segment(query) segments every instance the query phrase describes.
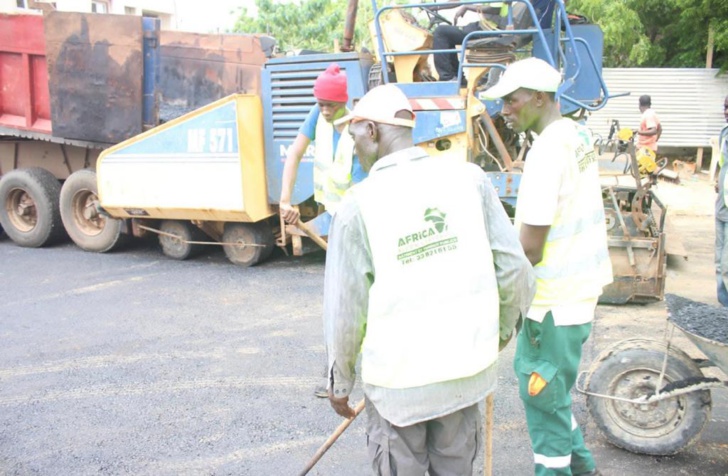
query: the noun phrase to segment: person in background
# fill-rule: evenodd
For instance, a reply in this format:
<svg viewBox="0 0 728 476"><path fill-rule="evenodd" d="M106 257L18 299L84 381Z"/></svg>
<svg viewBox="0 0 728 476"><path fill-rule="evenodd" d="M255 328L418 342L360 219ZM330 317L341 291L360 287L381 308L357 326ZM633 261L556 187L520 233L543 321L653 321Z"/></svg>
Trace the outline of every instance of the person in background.
<svg viewBox="0 0 728 476"><path fill-rule="evenodd" d="M453 49L462 44L467 34L477 31L486 30L505 29L507 10L507 2L495 2L481 5L461 5L455 14L452 25L443 24L438 26L433 33L433 49L438 50ZM450 81L457 79L459 61L457 53L433 54L434 64L440 81ZM532 0L531 3L542 28L547 29L551 27L555 3L554 0ZM480 16L480 20L460 27L457 26L458 20L468 12L477 12ZM530 14L525 11L524 4L520 2L513 4L514 16L528 15L530 25ZM440 10L456 7L446 5L459 0L449 0L437 5L428 5L428 8Z"/></svg>
<svg viewBox="0 0 728 476"><path fill-rule="evenodd" d="M290 204L299 164L309 145L315 142L314 167L314 200L325 209L314 221L313 231L321 235L327 235L331 218L347 189L353 184L362 180L366 175L354 153L354 145L346 124L335 125L333 121L344 116L348 111L346 104L348 100L347 79L337 63L333 63L315 79L313 91L317 103L310 111L288 152L284 165L279 210L281 216L286 223L294 225L300 220L300 213ZM314 395L320 398L327 398L326 382L324 378L314 390Z"/></svg>
<svg viewBox="0 0 728 476"><path fill-rule="evenodd" d="M725 125L720 133L719 146L721 151L719 162L719 173L715 187L717 193L715 211L715 260L717 287L717 297L719 302L724 306L728 307L728 199L726 183L728 167L725 167L725 161L728 156L728 125ZM728 95L724 100L724 117L728 123Z"/></svg>
<svg viewBox="0 0 728 476"><path fill-rule="evenodd" d="M352 184L361 181L366 175L363 171L353 150L353 142L348 133L346 124L335 126L334 121L348 113L346 106L348 100L347 79L345 74L335 62L316 78L313 90L317 103L310 111L288 152L284 165L279 206L280 214L286 223L295 225L300 217L299 212L291 206L291 198L297 175L298 167L310 143L315 143L314 166L314 200L325 208L325 212L318 228L322 235L327 234L331 216L335 211L343 195Z"/></svg>
<svg viewBox="0 0 728 476"><path fill-rule="evenodd" d="M525 253L534 268L536 276L536 293L518 336L514 365L519 384L519 393L524 405L533 450L536 475L600 475L592 456L585 445L581 431L572 413L570 392L575 382L581 359L583 345L589 337L597 303L603 287L612 281L612 272L607 243L607 235L597 160L588 129L561 115L556 95L561 82L561 73L544 61L534 57L512 63L494 87L482 93L489 99L503 98L502 117L517 132L531 131L538 135L527 154L519 190L515 221Z"/></svg>
<svg viewBox="0 0 728 476"><path fill-rule="evenodd" d="M638 135L637 142L637 149L647 148L656 153L658 148L657 144L662 132L662 126L656 113L651 107L651 97L648 95L642 95L639 99L639 109L641 113L641 117L639 129L634 132Z"/></svg>
<svg viewBox="0 0 728 476"><path fill-rule="evenodd" d="M361 352L361 376L366 400L368 449L374 474L425 475L471 475L479 444L480 414L478 405L496 386L499 345L506 345L520 316L524 314L533 294L533 271L520 246L518 238L487 176L475 164L431 158L423 149L413 146L414 114L407 98L394 84L374 87L360 100L346 120L363 168L371 174L344 197L332 223L326 262L324 294L324 332L329 363L329 399L336 413L349 419L354 413L347 401L354 385L357 356Z"/></svg>

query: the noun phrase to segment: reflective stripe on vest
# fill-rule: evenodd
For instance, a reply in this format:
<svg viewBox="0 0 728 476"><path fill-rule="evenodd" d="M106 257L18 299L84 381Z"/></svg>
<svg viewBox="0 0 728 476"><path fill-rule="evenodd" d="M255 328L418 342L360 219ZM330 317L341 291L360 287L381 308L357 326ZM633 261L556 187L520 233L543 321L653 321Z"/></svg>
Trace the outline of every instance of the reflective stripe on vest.
<svg viewBox="0 0 728 476"><path fill-rule="evenodd" d="M497 360L499 331L499 297L493 259L482 211L482 199L472 175L482 173L475 165L426 157L413 160L404 157L405 165L400 163L375 172L351 190L360 208L366 229L376 275L370 289L366 334L362 347L362 378L365 383L388 388L409 388L472 376L493 364Z"/></svg>
<svg viewBox="0 0 728 476"><path fill-rule="evenodd" d="M560 197L557 213L549 232L543 252L543 259L534 269L537 280L537 288L533 305L544 306L598 297L602 292L602 288L612 281L612 269L608 250L605 217L597 161L589 155L594 155L591 136L586 129L573 122L575 129L574 141L568 142L577 145L569 150L573 155L572 169L569 173L575 174L573 192L564 197ZM580 168L578 164L589 164Z"/></svg>
<svg viewBox="0 0 728 476"><path fill-rule="evenodd" d="M333 214L347 189L351 186L351 172L354 149L354 143L348 131L348 126L342 130L337 146L336 153L333 152L333 145L334 127L324 119L320 113L316 125L314 171L314 199L323 205L328 212Z"/></svg>

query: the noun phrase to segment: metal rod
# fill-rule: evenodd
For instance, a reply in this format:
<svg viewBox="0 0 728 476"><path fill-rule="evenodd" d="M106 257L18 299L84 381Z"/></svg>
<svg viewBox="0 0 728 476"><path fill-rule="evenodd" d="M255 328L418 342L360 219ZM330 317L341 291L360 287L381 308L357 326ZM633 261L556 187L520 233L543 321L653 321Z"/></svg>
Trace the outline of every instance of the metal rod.
<svg viewBox="0 0 728 476"><path fill-rule="evenodd" d="M580 388L576 388L579 392L589 396L593 396L626 403L640 405L665 400L696 391L704 390L710 388L715 388L724 386L728 386L728 382L717 381L718 382L707 382L697 384L691 387L687 387L670 392L662 393L658 393L648 396L643 396L636 399L629 399L608 395L589 392Z"/></svg>
<svg viewBox="0 0 728 476"><path fill-rule="evenodd" d="M177 240L183 243L189 244L204 245L236 246L249 247L263 247L268 246L263 244L256 244L221 242L193 241L184 240L184 239L177 235L142 225L137 225L139 229L141 229L155 233L160 235L169 237Z"/></svg>
<svg viewBox="0 0 728 476"><path fill-rule="evenodd" d="M615 195L613 190L610 186L608 189L614 206L616 215L621 227L627 241L626 245L630 266L634 269L636 265L634 257L634 254L630 240L631 236L625 222L620 209Z"/></svg>
<svg viewBox="0 0 728 476"><path fill-rule="evenodd" d="M340 47L340 52L350 52L354 50L352 43L355 31L355 27L357 14L358 0L349 0L346 13L343 39L343 43Z"/></svg>
<svg viewBox="0 0 728 476"><path fill-rule="evenodd" d="M304 476L308 474L310 470L314 467L321 458L362 411L365 407L365 399L362 399L356 406L354 409L354 416L343 421L339 426L316 452L312 458L307 464L305 468L299 473L299 476Z"/></svg>
<svg viewBox="0 0 728 476"><path fill-rule="evenodd" d="M62 153L64 162L69 173L69 175L73 173L71 166L69 162L68 155L66 150L64 144L60 144L60 148Z"/></svg>
<svg viewBox="0 0 728 476"><path fill-rule="evenodd" d="M14 170L18 169L19 153L19 142L15 141L17 142L14 142L14 149L13 166L13 170Z"/></svg>
<svg viewBox="0 0 728 476"><path fill-rule="evenodd" d="M481 114L481 118L483 121L487 131L493 140L494 144L504 163L504 167L506 171L511 171L513 163L512 159L505 146L490 116L487 111Z"/></svg>
<svg viewBox="0 0 728 476"><path fill-rule="evenodd" d="M666 336L666 347L665 354L662 365L661 371L659 375L656 393L660 393L659 392L663 385L662 384L664 376L666 371L668 356L669 354L671 341L674 333L675 326L670 326L669 336Z"/></svg>

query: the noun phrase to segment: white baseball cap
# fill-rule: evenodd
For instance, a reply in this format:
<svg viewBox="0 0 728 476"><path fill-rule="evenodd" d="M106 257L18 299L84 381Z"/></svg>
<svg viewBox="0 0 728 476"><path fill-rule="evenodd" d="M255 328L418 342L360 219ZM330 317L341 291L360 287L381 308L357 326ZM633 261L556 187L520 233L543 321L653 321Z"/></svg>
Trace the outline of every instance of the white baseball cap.
<svg viewBox="0 0 728 476"><path fill-rule="evenodd" d="M512 93L520 88L530 89L535 91L550 92L556 92L561 82L561 73L545 61L534 57L517 61L508 66L496 85L482 93L481 96L487 99L492 99L501 98Z"/></svg>
<svg viewBox="0 0 728 476"><path fill-rule="evenodd" d="M414 128L414 113L408 99L402 91L402 90L393 84L387 84L375 87L365 94L356 104L351 113L335 121L334 124L338 125L352 121L361 120L368 120L379 123ZM411 114L412 119L407 119L396 117L397 113L404 110Z"/></svg>

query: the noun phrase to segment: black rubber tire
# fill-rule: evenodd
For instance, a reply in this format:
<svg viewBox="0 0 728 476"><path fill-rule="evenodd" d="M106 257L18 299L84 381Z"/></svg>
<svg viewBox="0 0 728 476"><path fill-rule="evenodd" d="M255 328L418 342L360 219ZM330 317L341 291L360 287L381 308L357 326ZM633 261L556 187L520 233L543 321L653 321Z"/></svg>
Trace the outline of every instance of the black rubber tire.
<svg viewBox="0 0 728 476"><path fill-rule="evenodd" d="M235 264L247 267L255 265L269 257L273 250L274 246L274 237L269 227L266 222L254 223L244 223L230 222L226 224L222 239L224 243L239 243L240 245L232 245L227 244L223 245L224 250L229 260ZM246 244L252 244L257 246L239 246Z"/></svg>
<svg viewBox="0 0 728 476"><path fill-rule="evenodd" d="M180 237L181 240L162 234L159 235L159 243L165 256L178 260L185 260L201 253L205 245L184 243L187 241L210 241L206 234L192 223L187 221L175 220L163 220L160 226L160 231Z"/></svg>
<svg viewBox="0 0 728 476"><path fill-rule="evenodd" d="M654 455L672 455L694 442L710 417L711 405L710 391L703 389L646 405L633 404L590 395L586 398L589 410L596 424L611 443L634 453ZM587 392L632 399L655 392L665 353L656 349L632 348L620 350L593 364L587 386ZM671 353L668 357L665 376L661 386L692 377L704 377L699 367L687 357Z"/></svg>
<svg viewBox="0 0 728 476"><path fill-rule="evenodd" d="M261 244L265 245L261 258L261 261L265 261L270 257L273 252L275 248L275 238L272 227L269 222L263 221L255 224L255 225L258 230L259 239Z"/></svg>
<svg viewBox="0 0 728 476"><path fill-rule="evenodd" d="M66 231L76 245L85 251L96 252L107 252L119 247L125 242L126 235L123 234L124 226L123 220L111 218L99 214L96 208L98 197L96 174L93 170L84 169L73 173L65 182L60 192L60 212Z"/></svg>
<svg viewBox="0 0 728 476"><path fill-rule="evenodd" d="M41 168L27 168L14 170L4 174L0 180L0 225L8 236L17 244L24 247L42 247L61 240L65 237L59 209L59 199L61 188L59 181L48 171ZM18 213L22 205L28 213Z"/></svg>

